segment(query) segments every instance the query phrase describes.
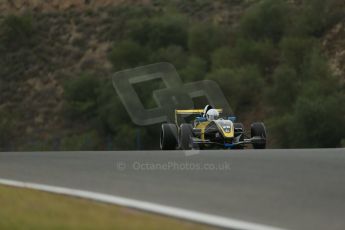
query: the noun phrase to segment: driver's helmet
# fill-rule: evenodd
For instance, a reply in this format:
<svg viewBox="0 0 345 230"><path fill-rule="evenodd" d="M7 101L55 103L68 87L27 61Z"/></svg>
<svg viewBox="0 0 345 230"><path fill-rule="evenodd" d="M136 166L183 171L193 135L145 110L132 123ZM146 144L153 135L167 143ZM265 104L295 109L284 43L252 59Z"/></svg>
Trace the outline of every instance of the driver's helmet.
<svg viewBox="0 0 345 230"><path fill-rule="evenodd" d="M217 110L215 109L211 109L207 111L206 116L207 120L210 121L217 120L219 118L219 114Z"/></svg>
<svg viewBox="0 0 345 230"><path fill-rule="evenodd" d="M207 112L211 109L212 109L214 108L210 105L206 105L203 111L202 116L205 117L206 117Z"/></svg>

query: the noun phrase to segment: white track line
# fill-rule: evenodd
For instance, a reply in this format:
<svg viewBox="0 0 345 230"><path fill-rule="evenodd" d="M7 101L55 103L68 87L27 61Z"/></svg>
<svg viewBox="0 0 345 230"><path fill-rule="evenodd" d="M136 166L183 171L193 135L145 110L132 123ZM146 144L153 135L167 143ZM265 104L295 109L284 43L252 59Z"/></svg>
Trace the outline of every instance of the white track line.
<svg viewBox="0 0 345 230"><path fill-rule="evenodd" d="M48 185L33 183L18 181L4 179L0 179L0 184L24 188L34 189L57 194L61 194L103 202L127 207L173 217L192 221L209 225L223 228L243 230L283 230L283 229L249 222L223 217L202 213L184 209L167 206L143 201L131 199L110 195L68 188L52 186Z"/></svg>

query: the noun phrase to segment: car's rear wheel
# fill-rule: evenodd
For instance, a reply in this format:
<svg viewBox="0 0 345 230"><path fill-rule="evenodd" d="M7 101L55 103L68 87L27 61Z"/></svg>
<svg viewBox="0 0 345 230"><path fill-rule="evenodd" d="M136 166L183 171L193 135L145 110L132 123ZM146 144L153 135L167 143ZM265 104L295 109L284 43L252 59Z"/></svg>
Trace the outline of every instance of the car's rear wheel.
<svg viewBox="0 0 345 230"><path fill-rule="evenodd" d="M192 148L192 144L193 128L191 124L181 124L179 132L179 145L180 149L185 150L189 150Z"/></svg>
<svg viewBox="0 0 345 230"><path fill-rule="evenodd" d="M244 141L244 131L245 133L244 125L241 123L234 123L234 128L235 134L234 132L235 137L238 137L240 135L239 141L242 142ZM242 144L235 146L235 149L243 149L244 147L244 145Z"/></svg>
<svg viewBox="0 0 345 230"><path fill-rule="evenodd" d="M256 122L251 124L251 137L260 137L262 138L261 141L253 143L253 148L256 149L265 149L266 147L266 136L267 138L266 129L264 123L260 122Z"/></svg>
<svg viewBox="0 0 345 230"><path fill-rule="evenodd" d="M174 124L162 124L162 128L160 138L160 146L161 150L175 150L177 146L177 135L178 131L177 130L177 126Z"/></svg>

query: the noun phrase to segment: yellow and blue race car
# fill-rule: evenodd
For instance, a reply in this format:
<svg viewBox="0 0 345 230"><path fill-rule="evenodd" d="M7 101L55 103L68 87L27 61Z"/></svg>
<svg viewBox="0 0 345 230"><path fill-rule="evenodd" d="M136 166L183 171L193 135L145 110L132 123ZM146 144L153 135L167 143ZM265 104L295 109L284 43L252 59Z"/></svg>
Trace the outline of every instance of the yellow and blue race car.
<svg viewBox="0 0 345 230"><path fill-rule="evenodd" d="M260 122L255 122L251 124L251 134L249 138L242 123L236 123L236 117L232 117L220 118L220 114L222 113L222 109L215 109L208 105L203 109L179 110L175 110L175 124L167 123L162 124L162 128L160 138L160 148L163 150L170 150L181 149L185 150L194 149L216 148L227 149L243 149L248 144L252 144L254 149L262 149L266 148L266 129L264 123Z"/></svg>

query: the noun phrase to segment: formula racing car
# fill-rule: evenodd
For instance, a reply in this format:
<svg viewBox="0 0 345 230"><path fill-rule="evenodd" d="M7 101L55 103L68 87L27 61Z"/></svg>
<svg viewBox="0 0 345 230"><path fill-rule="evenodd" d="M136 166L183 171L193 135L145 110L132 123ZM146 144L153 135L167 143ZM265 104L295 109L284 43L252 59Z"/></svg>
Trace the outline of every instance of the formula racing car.
<svg viewBox="0 0 345 230"><path fill-rule="evenodd" d="M251 144L254 149L262 149L266 148L266 130L265 125L261 122L256 122L251 124L250 138L246 133L242 123L236 123L236 117L232 117L220 118L220 114L222 113L222 109L215 109L208 105L203 109L181 110L175 110L175 124L167 123L162 124L160 139L160 148L163 150L170 150L181 149L185 150L194 149L216 148L225 149L243 149L247 144Z"/></svg>

